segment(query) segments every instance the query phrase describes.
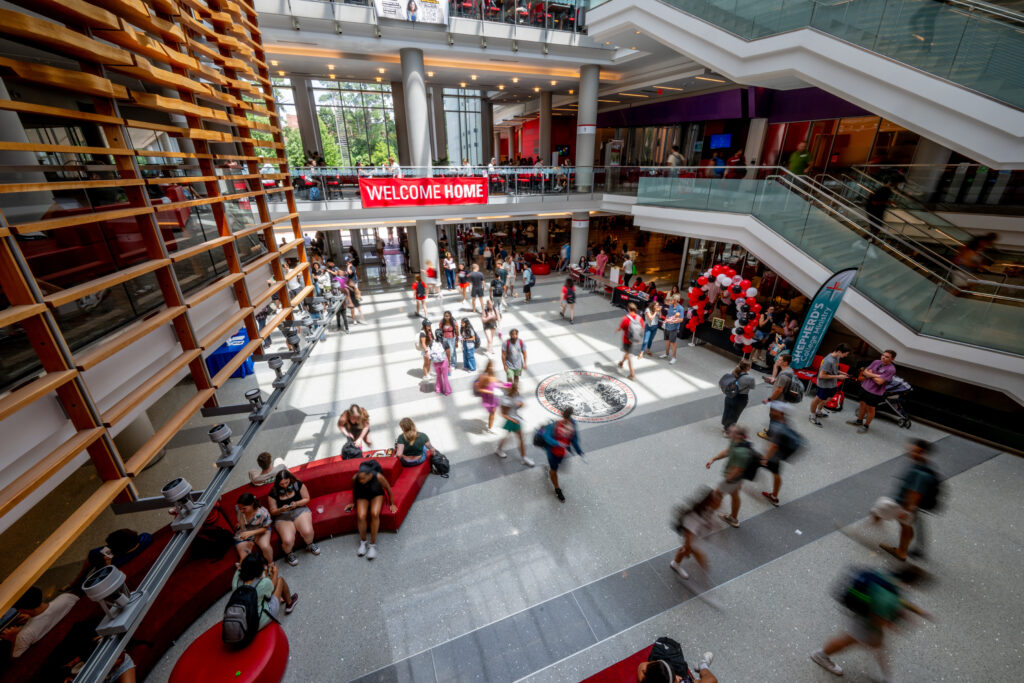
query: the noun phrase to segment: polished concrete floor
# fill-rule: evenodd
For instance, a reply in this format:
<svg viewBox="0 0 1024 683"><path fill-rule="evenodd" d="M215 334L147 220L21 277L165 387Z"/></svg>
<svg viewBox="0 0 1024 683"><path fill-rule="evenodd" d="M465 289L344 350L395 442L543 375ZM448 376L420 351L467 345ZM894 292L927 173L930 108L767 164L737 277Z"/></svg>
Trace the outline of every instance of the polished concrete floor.
<svg viewBox="0 0 1024 683"><path fill-rule="evenodd" d="M943 514L930 519L932 583L909 594L936 618L907 627L890 637L896 680L1016 680L1024 662L1022 588L1018 577L1024 543L1018 500L1024 461L917 423L909 432L880 417L866 436L843 424L851 409L830 418L822 429L807 424L800 405L794 424L809 442L804 454L786 465L781 508L773 508L761 498L757 481L743 498L740 529L722 528L707 539L711 573L682 582L667 566L678 539L669 527L670 510L698 486L719 480L720 462L707 471L703 463L725 446L720 424L722 398L716 381L734 362L713 350L680 346L678 365L650 359L637 364L636 410L615 422L581 425L586 460L572 459L560 472L567 502L555 499L543 467L524 468L514 456L502 461L492 455L498 436L483 432L485 414L471 390L473 372L453 370L453 395L443 398L421 379L420 359L413 347L417 326L408 286L364 284L367 324L329 333L244 458L267 449L292 466L339 453L342 443L334 422L351 402L368 407L376 444L391 445L400 419L409 416L453 462L451 479L430 477L399 534L382 534L374 562L357 557L355 536L325 540L321 557L299 554L300 566L280 569L301 599L295 612L284 619L292 650L285 681L449 681L578 681L667 634L679 640L691 662L707 649L715 652L714 670L721 681L827 681L833 677L806 658L842 621L830 591L849 565L889 565L873 546L895 538L895 528L867 529L862 522L874 497L890 494L903 465L902 442L911 435L936 442L937 464L950 476ZM517 327L528 347L524 419L528 426L549 419L533 393L540 380L569 368L617 373L620 312L598 294L581 294L573 327L557 315L559 276L542 278L531 304L513 299L502 328ZM166 457L144 475L154 488L180 473L201 482L211 471L214 453L205 433L212 419L196 419L174 439ZM224 595L172 648L148 680L165 681L182 649L223 614ZM852 682L881 679L869 654L852 650L836 657ZM767 421L762 384L740 422L756 428ZM231 383L238 395L258 381L269 386L266 368L259 364L258 375ZM444 307L464 315L449 294ZM441 306L431 301L431 319L438 320ZM232 487L245 479L241 469L233 474Z"/></svg>

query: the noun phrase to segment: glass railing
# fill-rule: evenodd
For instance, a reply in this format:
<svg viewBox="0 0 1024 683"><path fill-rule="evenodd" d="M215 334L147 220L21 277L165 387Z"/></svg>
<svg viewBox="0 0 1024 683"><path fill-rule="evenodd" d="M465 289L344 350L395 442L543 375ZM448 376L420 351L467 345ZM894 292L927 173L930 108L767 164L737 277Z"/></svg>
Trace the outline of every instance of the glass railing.
<svg viewBox="0 0 1024 683"><path fill-rule="evenodd" d="M807 189L809 178L793 176L783 169L757 169L741 178L696 177L686 178L641 178L636 202L640 205L748 214L832 271L853 267L859 268L853 286L861 293L920 334L1024 355L1024 288L974 278L968 273L955 269L940 270L934 257L912 243L884 233L879 234L815 198Z"/></svg>
<svg viewBox="0 0 1024 683"><path fill-rule="evenodd" d="M988 3L956 0L937 1L933 0L661 0L668 4L747 40L753 40L801 28L812 28L1020 108L1024 108L1024 71L1019 67L1024 61L1024 15ZM608 0L591 0L591 9L604 4Z"/></svg>
<svg viewBox="0 0 1024 683"><path fill-rule="evenodd" d="M893 180L901 195L912 200L912 208L933 211L981 212L1003 215L1024 215L1024 170L998 170L979 164L961 163L957 164L929 165L908 164L902 165L878 164L854 165L846 173L851 179L869 186L875 186L879 183Z"/></svg>

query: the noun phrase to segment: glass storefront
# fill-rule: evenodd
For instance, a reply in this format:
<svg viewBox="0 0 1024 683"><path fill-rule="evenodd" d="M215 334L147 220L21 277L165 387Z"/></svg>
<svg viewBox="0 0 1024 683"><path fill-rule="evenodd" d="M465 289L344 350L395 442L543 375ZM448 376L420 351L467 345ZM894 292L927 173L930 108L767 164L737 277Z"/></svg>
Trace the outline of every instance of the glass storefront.
<svg viewBox="0 0 1024 683"><path fill-rule="evenodd" d="M481 107L480 92L476 90L453 89L444 88L443 96L449 164L456 165L465 160L474 165L486 164L489 160L482 159L481 135Z"/></svg>
<svg viewBox="0 0 1024 683"><path fill-rule="evenodd" d="M912 162L919 138L916 134L890 121L874 116L861 116L845 118L769 124L761 157L763 165L786 165L790 156L801 143L806 143L810 158L806 171L808 175L829 173L858 164L908 164Z"/></svg>

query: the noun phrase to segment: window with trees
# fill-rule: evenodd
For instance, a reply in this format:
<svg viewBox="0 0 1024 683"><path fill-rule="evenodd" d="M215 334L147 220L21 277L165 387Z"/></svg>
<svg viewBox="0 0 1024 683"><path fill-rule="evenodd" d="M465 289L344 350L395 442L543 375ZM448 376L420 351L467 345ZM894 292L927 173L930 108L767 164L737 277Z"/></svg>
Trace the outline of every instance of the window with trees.
<svg viewBox="0 0 1024 683"><path fill-rule="evenodd" d="M379 166L386 164L390 158L398 159L397 135L390 84L384 83L344 82L312 80L314 102L316 107L325 163L329 166L353 166L357 164Z"/></svg>

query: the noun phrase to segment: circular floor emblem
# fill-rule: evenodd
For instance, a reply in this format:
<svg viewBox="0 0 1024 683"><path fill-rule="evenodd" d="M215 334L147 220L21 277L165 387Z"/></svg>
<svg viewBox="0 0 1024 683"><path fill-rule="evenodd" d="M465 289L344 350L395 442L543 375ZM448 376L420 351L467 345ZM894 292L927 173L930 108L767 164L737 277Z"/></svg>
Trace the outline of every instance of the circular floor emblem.
<svg viewBox="0 0 1024 683"><path fill-rule="evenodd" d="M585 422L604 422L618 419L630 413L636 407L636 397L631 388L619 379L603 373L579 370L573 370L549 376L540 383L537 389L538 400L547 410L559 416L566 407L573 407L575 420Z"/></svg>

